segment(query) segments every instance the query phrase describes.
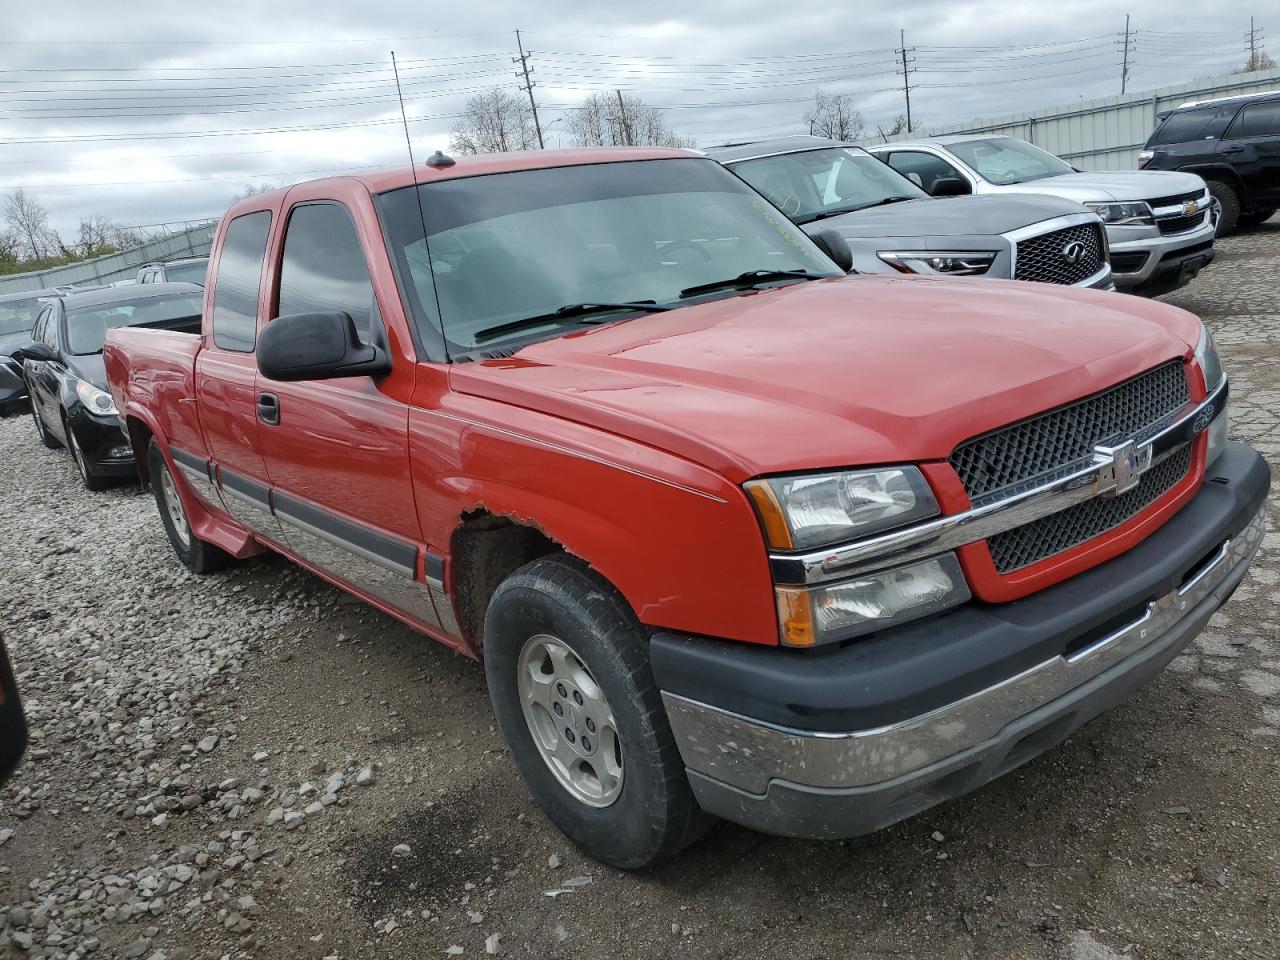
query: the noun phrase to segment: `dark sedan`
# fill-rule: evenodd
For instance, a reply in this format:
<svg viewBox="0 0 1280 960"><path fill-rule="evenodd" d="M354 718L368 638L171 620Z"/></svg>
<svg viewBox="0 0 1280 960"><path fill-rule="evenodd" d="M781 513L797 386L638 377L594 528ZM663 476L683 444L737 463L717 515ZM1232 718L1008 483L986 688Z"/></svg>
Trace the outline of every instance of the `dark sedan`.
<svg viewBox="0 0 1280 960"><path fill-rule="evenodd" d="M22 350L32 342L30 333L40 312L52 297L61 296L56 289L44 289L0 296L0 417L19 411L27 402L27 390L22 367Z"/></svg>
<svg viewBox="0 0 1280 960"><path fill-rule="evenodd" d="M17 765L26 746L27 732L23 713L16 686L7 657L2 637L0 637L0 784L4 781Z"/></svg>
<svg viewBox="0 0 1280 960"><path fill-rule="evenodd" d="M101 489L117 479L136 475L132 449L107 387L102 352L107 329L130 325L183 330L199 326L204 288L191 283L166 283L103 289L50 301L41 312L32 333L33 343L24 350L24 367L36 429L44 445L52 449L68 446L87 489Z"/></svg>

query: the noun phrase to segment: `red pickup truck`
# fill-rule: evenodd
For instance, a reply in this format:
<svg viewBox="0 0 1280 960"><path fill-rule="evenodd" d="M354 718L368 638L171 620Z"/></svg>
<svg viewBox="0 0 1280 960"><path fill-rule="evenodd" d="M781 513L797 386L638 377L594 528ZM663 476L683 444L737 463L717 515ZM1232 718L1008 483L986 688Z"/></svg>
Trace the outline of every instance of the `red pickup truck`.
<svg viewBox="0 0 1280 960"><path fill-rule="evenodd" d="M1210 337L1195 316L1155 301L1023 283L845 274L838 242L811 240L745 184L712 161L681 150L597 150L476 157L306 183L237 202L216 230L200 333L112 330L104 354L111 389L178 557L197 573L270 548L451 647L483 661L498 723L529 788L552 820L593 857L626 868L653 863L682 849L717 816L788 836L841 837L867 833L979 786L1044 751L1163 668L1240 583L1260 541L1269 470L1256 451L1226 438L1227 383Z"/></svg>

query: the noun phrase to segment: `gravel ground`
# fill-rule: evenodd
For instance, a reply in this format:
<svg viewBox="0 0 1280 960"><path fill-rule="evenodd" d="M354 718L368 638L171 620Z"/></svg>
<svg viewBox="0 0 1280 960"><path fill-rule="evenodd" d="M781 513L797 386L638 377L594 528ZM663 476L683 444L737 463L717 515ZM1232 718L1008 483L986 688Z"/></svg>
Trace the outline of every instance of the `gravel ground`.
<svg viewBox="0 0 1280 960"><path fill-rule="evenodd" d="M517 955L538 957L1041 958L1080 960L1280 956L1280 631L1272 616L1280 585L1275 533L1245 584L1194 647L1129 702L1084 729L1065 745L984 789L861 842L822 844L773 839L724 824L674 864L628 876L582 857L533 807L495 731L480 669L278 558L261 558L208 579L187 576L168 548L151 498L129 487L95 495L80 488L69 456L39 447L29 417L0 421L0 615L34 728L27 762L0 794L0 957L321 958ZM1233 380L1233 434L1254 443L1280 467L1280 219L1219 244L1219 260L1191 286L1167 298L1207 317Z"/></svg>

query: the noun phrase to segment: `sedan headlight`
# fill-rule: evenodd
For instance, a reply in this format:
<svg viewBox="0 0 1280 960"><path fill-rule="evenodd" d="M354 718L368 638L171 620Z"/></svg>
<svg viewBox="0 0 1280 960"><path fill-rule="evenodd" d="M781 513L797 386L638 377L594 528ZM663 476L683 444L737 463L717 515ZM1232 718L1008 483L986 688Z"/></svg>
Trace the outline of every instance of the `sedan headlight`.
<svg viewBox="0 0 1280 960"><path fill-rule="evenodd" d="M105 416L118 414L112 398L109 394L84 380L78 380L76 384L76 392L82 404L92 413Z"/></svg>
<svg viewBox="0 0 1280 960"><path fill-rule="evenodd" d="M982 275L989 271L996 256L996 251L935 252L929 251L884 251L878 253L878 257L899 272L919 274L940 274L958 276Z"/></svg>
<svg viewBox="0 0 1280 960"><path fill-rule="evenodd" d="M930 488L917 467L905 467L763 479L749 482L745 486L757 509L771 547L784 550L800 549L846 541L938 515L939 508Z"/></svg>
<svg viewBox="0 0 1280 960"><path fill-rule="evenodd" d="M786 646L809 647L848 639L920 618L968 601L971 595L955 555L947 554L909 565L844 581L807 588L786 586L776 587L781 642Z"/></svg>
<svg viewBox="0 0 1280 960"><path fill-rule="evenodd" d="M1107 225L1154 225L1155 220L1150 206L1144 202L1130 202L1112 203L1085 203L1086 207L1097 214Z"/></svg>

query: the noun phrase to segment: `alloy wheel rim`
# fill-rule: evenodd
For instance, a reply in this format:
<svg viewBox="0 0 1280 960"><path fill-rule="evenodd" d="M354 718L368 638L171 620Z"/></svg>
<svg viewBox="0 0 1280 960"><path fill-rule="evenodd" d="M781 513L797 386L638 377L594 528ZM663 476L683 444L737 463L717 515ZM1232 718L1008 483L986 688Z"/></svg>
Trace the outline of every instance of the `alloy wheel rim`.
<svg viewBox="0 0 1280 960"><path fill-rule="evenodd" d="M82 477L87 483L90 477L86 461L82 450L73 432L68 427L66 430L70 444L71 450L78 469Z"/></svg>
<svg viewBox="0 0 1280 960"><path fill-rule="evenodd" d="M184 510L171 473L166 465L162 465L160 481L167 511L176 535L184 548L190 546L190 536Z"/></svg>
<svg viewBox="0 0 1280 960"><path fill-rule="evenodd" d="M538 634L526 641L517 660L518 688L523 714L536 749L562 786L576 799L590 807L603 808L612 805L621 793L624 771L621 747L612 708L585 662L567 642L547 634Z"/></svg>

